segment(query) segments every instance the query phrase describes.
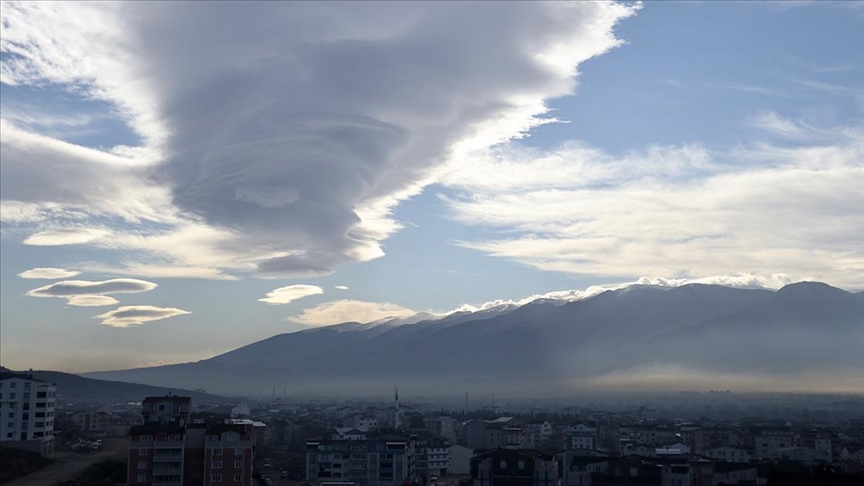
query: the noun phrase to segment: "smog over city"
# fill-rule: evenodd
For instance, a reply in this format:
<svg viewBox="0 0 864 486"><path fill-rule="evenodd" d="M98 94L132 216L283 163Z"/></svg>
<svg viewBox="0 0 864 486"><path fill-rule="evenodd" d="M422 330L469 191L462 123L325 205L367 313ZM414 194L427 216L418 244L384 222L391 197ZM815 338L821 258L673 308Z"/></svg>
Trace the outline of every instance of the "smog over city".
<svg viewBox="0 0 864 486"><path fill-rule="evenodd" d="M2 2L0 13L0 409L1 481L14 486L68 484L451 486L571 486L627 484L854 484L864 473L864 2L594 2L576 1ZM239 441L233 458L211 458L211 441ZM145 451L165 442L162 462Z"/></svg>

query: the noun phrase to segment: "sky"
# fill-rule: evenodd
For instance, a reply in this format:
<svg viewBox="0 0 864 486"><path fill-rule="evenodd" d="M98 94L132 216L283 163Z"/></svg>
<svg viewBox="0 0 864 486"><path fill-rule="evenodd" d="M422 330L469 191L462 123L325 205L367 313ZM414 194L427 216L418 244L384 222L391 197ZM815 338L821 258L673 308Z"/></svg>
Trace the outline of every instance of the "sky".
<svg viewBox="0 0 864 486"><path fill-rule="evenodd" d="M3 2L0 29L0 354L3 366L83 372L202 360L269 336L330 324L469 309L543 296L570 298L631 281L667 286L695 282L777 289L793 281L816 280L849 290L864 290L864 2L653 2L649 3L423 2L100 3Z"/></svg>

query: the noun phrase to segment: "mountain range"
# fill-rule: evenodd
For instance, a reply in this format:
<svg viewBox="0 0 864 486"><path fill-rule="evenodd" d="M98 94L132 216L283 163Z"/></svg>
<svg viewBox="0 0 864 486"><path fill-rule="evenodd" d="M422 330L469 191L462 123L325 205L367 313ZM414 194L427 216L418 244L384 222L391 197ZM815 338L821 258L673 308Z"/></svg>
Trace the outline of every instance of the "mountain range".
<svg viewBox="0 0 864 486"><path fill-rule="evenodd" d="M419 396L457 395L467 391L525 396L557 394L599 386L611 377L624 389L637 377L676 370L690 376L723 377L730 379L753 377L782 377L788 383L814 376L843 378L864 393L864 367L864 293L852 293L818 282L805 282L788 285L777 291L694 284L675 287L635 285L575 301L540 299L521 306L505 305L475 312L461 312L442 317L382 320L371 323L347 323L281 334L199 362L125 370L88 373L87 377L138 382L171 387L200 388L223 394L264 393L272 387L288 387L294 395L385 395L395 382Z"/></svg>

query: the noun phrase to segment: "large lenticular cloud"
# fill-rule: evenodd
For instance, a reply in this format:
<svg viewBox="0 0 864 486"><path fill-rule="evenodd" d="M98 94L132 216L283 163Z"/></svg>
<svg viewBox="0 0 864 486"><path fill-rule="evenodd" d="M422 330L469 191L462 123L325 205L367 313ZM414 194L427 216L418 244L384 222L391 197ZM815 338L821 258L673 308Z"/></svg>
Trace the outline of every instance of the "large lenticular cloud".
<svg viewBox="0 0 864 486"><path fill-rule="evenodd" d="M93 28L64 24L62 6L15 6L3 35L23 42L5 45L19 57L4 66L4 79L25 83L41 78L87 86L93 95L114 101L163 162L150 173L153 185L169 188L179 215L231 233L231 241L220 241L217 252L237 252L263 276L308 276L329 273L339 264L381 257L380 242L400 226L388 216L394 206L436 179L436 169L459 158L462 153L516 137L544 121L546 100L573 92L577 64L619 45L611 29L638 8L609 3L339 3L271 2L254 4L161 2L85 7ZM50 28L36 34L15 28L27 16ZM179 250L173 256L179 265L191 265ZM216 262L193 262L205 266L223 266Z"/></svg>

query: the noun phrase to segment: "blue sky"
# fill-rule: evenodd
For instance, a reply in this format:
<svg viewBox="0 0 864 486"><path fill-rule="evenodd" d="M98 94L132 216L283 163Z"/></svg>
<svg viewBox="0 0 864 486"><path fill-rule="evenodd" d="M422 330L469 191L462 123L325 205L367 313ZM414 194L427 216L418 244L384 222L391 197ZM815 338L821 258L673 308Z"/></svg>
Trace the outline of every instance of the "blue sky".
<svg viewBox="0 0 864 486"><path fill-rule="evenodd" d="M272 335L347 320L367 320L524 299L553 292L648 279L665 286L695 281L775 287L810 278L848 289L864 289L864 7L851 3L658 2L641 5L409 4L262 4L238 14L235 4L90 6L65 13L63 5L4 4L2 56L2 241L0 265L3 366L83 371L202 359ZM288 287L264 303L266 293Z"/></svg>

